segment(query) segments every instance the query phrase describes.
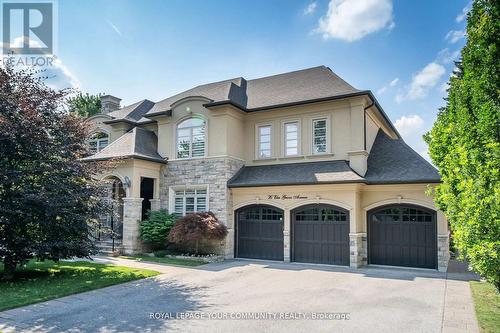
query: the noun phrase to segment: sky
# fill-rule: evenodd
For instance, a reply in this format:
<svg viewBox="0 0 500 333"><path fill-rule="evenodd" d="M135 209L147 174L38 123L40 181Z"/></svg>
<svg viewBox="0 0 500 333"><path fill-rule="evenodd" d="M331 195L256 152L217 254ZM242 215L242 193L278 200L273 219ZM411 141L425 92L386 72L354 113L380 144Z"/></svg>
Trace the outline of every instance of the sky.
<svg viewBox="0 0 500 333"><path fill-rule="evenodd" d="M394 123L407 143L423 156L428 158L426 145L420 137L431 128L446 93L446 84L465 41L466 12L470 7L469 0L422 0L418 1L366 0L315 0L311 1L269 0L236 1L214 0L147 0L58 0L58 28L56 75L53 79L59 87L76 87L85 93L106 93L122 98L122 106L145 98L157 101L197 85L241 76L249 79L322 65L327 66L356 88L372 90L387 114Z"/></svg>

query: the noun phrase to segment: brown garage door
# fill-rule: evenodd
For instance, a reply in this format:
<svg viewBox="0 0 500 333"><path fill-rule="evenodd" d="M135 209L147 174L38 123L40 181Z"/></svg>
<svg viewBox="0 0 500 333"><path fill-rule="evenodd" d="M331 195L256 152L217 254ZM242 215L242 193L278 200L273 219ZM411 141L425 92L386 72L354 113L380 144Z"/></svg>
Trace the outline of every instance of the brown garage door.
<svg viewBox="0 0 500 333"><path fill-rule="evenodd" d="M403 205L393 205L374 209L368 213L368 231L369 263L373 264L428 268L436 268L437 260L437 253L436 248L437 244L436 215L434 211L419 206Z"/></svg>
<svg viewBox="0 0 500 333"><path fill-rule="evenodd" d="M271 206L259 205L253 206L245 207L237 211L236 216L237 220L236 239L236 246L235 253L237 257L244 258L264 259L273 260L283 260L284 255L283 240L283 211Z"/></svg>
<svg viewBox="0 0 500 333"><path fill-rule="evenodd" d="M327 205L309 205L295 209L292 213L292 237L293 241L292 250L292 260L298 262L344 265L349 265L349 215L348 211L338 207Z"/></svg>

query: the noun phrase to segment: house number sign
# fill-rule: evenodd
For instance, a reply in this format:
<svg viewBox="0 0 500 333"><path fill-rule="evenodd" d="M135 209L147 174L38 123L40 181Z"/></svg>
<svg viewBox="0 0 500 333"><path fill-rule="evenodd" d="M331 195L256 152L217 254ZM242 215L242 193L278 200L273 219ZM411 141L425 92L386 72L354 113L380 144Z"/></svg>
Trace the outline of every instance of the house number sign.
<svg viewBox="0 0 500 333"><path fill-rule="evenodd" d="M294 195L281 194L283 195L271 194L273 195L268 195L268 200L294 200L305 199L309 199L307 198L309 197L298 194Z"/></svg>

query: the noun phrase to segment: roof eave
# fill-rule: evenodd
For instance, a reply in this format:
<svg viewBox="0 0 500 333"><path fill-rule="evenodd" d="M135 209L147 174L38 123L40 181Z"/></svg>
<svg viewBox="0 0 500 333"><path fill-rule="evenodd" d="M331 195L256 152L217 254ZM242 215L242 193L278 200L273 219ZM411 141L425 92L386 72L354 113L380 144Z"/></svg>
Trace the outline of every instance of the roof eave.
<svg viewBox="0 0 500 333"><path fill-rule="evenodd" d="M169 110L160 111L144 115L145 118L150 118L160 116L170 116L172 115L172 111L171 109Z"/></svg>
<svg viewBox="0 0 500 333"><path fill-rule="evenodd" d="M158 163L167 164L168 162L167 160L163 159L156 158L139 155L135 154L130 154L132 155L118 156L110 157L90 158L85 158L81 160L86 161L102 161L114 159L137 159L149 161Z"/></svg>

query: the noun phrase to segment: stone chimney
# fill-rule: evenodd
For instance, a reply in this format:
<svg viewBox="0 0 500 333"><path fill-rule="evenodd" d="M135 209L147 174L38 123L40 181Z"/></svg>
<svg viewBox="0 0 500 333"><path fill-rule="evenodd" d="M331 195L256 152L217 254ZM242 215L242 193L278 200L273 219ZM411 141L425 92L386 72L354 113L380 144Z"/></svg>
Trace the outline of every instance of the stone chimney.
<svg viewBox="0 0 500 333"><path fill-rule="evenodd" d="M121 99L111 95L105 95L100 97L101 101L102 111L102 113L109 113L116 110L120 109L120 105Z"/></svg>

